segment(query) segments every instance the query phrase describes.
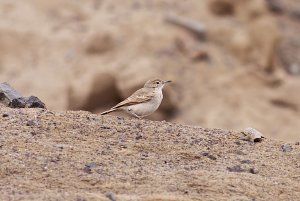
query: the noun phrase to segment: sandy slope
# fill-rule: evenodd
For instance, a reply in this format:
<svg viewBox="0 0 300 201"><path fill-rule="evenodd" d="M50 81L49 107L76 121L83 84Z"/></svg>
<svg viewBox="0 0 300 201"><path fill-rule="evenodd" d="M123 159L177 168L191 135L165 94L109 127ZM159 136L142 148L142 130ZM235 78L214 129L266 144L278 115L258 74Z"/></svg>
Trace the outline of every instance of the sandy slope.
<svg viewBox="0 0 300 201"><path fill-rule="evenodd" d="M82 111L55 112L39 109L12 109L0 106L0 200L74 200L78 201L103 200L109 200L105 195L111 191L117 200L146 200L150 201L167 200L177 201L188 200L272 200L300 200L300 169L299 157L300 145L296 143L290 145L294 149L290 152L283 152L281 146L284 142L267 139L260 143L255 144L241 139L241 132L187 126L165 122L95 115Z"/></svg>

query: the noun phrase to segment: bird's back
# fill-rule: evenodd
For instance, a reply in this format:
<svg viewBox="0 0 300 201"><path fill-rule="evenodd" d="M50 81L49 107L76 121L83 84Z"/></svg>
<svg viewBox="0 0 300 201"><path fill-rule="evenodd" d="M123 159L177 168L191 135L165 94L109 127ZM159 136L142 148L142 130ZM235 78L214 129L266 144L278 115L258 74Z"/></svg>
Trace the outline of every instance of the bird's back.
<svg viewBox="0 0 300 201"><path fill-rule="evenodd" d="M141 88L135 92L130 96L126 99L115 106L113 107L114 109L119 108L124 106L128 106L141 103L147 102L151 100L155 95L155 90L148 88Z"/></svg>

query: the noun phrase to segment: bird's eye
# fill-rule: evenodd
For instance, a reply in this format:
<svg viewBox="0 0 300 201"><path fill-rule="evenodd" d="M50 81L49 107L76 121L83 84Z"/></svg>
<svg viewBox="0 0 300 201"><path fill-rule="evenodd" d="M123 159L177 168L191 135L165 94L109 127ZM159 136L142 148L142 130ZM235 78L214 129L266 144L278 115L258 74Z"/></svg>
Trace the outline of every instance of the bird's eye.
<svg viewBox="0 0 300 201"><path fill-rule="evenodd" d="M156 80L156 84L159 84L161 82L157 81Z"/></svg>

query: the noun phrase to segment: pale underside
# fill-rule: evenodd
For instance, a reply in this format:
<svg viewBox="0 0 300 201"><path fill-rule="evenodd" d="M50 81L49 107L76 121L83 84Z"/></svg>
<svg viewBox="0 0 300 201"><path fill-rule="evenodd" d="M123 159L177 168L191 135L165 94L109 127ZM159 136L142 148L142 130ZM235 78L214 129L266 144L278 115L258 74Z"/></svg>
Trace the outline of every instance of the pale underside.
<svg viewBox="0 0 300 201"><path fill-rule="evenodd" d="M113 109L120 109L125 111L131 114L136 117L142 117L147 116L153 113L159 106L162 100L162 92L163 91L155 89L143 88L138 90L129 97L112 108Z"/></svg>

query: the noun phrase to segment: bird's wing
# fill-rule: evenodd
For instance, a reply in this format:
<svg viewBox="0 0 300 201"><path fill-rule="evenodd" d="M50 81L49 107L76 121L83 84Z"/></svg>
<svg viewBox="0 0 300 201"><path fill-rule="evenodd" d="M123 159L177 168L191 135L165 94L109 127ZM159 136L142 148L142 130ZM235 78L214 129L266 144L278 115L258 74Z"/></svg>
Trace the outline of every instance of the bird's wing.
<svg viewBox="0 0 300 201"><path fill-rule="evenodd" d="M149 93L149 91L147 89L144 88L140 89L135 92L129 97L112 108L115 109L125 106L128 106L141 103L146 102L150 100L154 97L154 93Z"/></svg>

